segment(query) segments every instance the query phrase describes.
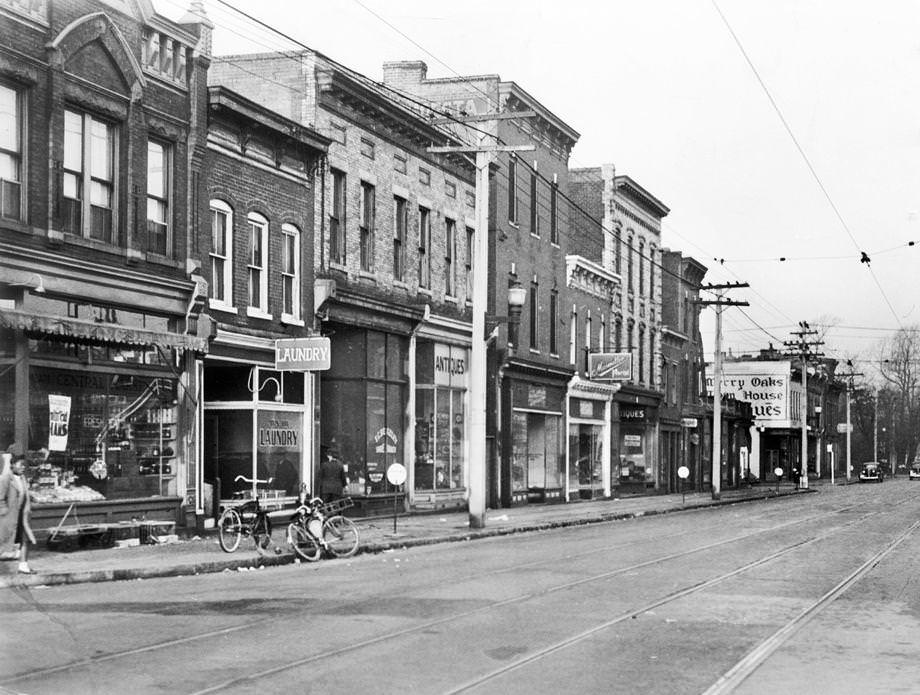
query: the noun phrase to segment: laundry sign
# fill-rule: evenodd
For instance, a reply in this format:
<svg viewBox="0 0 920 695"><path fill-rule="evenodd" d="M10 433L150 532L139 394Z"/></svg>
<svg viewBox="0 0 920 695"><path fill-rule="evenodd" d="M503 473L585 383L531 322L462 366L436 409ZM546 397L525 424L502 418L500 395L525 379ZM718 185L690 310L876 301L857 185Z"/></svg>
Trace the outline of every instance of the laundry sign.
<svg viewBox="0 0 920 695"><path fill-rule="evenodd" d="M320 336L290 339L279 339L275 341L275 370L320 371L328 370L331 365L331 344L329 338Z"/></svg>

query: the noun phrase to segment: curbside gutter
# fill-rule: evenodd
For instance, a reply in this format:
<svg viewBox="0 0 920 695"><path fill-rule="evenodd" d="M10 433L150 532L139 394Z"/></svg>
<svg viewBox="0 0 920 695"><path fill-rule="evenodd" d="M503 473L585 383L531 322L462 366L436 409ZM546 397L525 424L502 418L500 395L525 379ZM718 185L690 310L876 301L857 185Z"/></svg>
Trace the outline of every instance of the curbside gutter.
<svg viewBox="0 0 920 695"><path fill-rule="evenodd" d="M368 541L360 544L356 554L375 554L408 548L456 542L462 542L523 533L546 531L554 529L625 520L721 506L725 506L814 492L814 488L776 491L770 490L741 498L716 500L660 509L602 513L584 517L570 518L511 526L459 531L425 537L410 537L385 541ZM293 552L284 552L278 555L232 558L204 562L180 563L171 565L97 570L79 570L71 572L36 572L32 574L0 574L0 589L7 588L43 587L70 584L134 580L198 575L234 571L246 571L295 563Z"/></svg>

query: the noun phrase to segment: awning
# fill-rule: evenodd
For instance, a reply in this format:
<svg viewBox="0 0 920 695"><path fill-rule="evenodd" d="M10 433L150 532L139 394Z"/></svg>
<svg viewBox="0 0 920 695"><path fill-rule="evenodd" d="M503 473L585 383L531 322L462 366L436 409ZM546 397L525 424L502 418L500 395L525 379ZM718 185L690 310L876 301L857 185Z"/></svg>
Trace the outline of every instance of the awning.
<svg viewBox="0 0 920 695"><path fill-rule="evenodd" d="M192 335L154 331L149 329L126 327L77 319L37 314L13 309L0 308L0 327L19 330L32 334L59 337L95 344L143 346L159 346L163 348L172 348L181 351L188 350L204 353L208 351L208 339Z"/></svg>
<svg viewBox="0 0 920 695"><path fill-rule="evenodd" d="M612 399L622 386L618 383L604 383L582 379L576 374L569 384L569 394L578 397L601 399Z"/></svg>

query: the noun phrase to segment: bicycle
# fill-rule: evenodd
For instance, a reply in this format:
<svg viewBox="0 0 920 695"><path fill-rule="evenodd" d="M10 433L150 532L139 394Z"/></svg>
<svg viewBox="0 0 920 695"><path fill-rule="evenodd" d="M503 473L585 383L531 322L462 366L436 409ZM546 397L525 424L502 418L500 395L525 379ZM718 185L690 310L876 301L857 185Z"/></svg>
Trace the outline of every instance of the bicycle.
<svg viewBox="0 0 920 695"><path fill-rule="evenodd" d="M359 543L357 525L339 512L354 505L350 497L325 503L321 498L314 497L307 500L305 490L302 486L298 506L288 527L288 539L295 554L302 559L313 562L319 559L324 551L336 557L349 557L357 551Z"/></svg>
<svg viewBox="0 0 920 695"><path fill-rule="evenodd" d="M262 507L257 495L255 498L224 509L217 522L219 545L224 552L231 553L238 549L243 535L252 537L256 545L257 550L261 553L267 549L271 543L272 524L267 512ZM243 481L255 485L262 484L267 485L272 482L272 477L267 480L250 479L238 474L235 479L236 482ZM233 498L242 498L242 492L236 492Z"/></svg>

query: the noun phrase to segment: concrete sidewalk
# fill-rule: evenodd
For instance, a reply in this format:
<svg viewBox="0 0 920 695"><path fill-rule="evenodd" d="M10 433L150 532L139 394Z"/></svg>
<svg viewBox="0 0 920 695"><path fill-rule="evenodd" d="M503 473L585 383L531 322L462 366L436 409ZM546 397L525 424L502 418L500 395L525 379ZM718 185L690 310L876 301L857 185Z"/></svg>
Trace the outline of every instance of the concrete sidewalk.
<svg viewBox="0 0 920 695"><path fill-rule="evenodd" d="M468 512L431 513L402 516L395 518L356 519L360 536L359 553L375 553L400 548L475 539L689 510L712 506L747 502L816 491L830 483L819 481L807 491L797 490L790 484L759 486L723 491L720 500L713 500L710 493L694 493L624 497L605 500L535 505L487 511L485 529L470 529ZM29 561L33 574L19 574L15 562L0 562L0 587L38 586L190 575L228 571L242 571L295 562L294 557L286 541L286 524L278 524L273 533L273 544L264 555L258 553L251 539L244 538L235 554L227 554L220 549L215 535L186 539L170 544L54 552L38 546L31 550Z"/></svg>

